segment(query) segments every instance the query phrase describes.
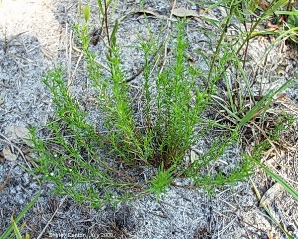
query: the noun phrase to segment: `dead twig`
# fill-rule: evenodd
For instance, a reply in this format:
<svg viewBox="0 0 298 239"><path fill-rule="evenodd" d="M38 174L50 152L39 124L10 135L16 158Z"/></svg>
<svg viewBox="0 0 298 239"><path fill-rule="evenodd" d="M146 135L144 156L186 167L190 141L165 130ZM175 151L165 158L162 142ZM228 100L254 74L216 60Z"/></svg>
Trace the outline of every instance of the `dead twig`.
<svg viewBox="0 0 298 239"><path fill-rule="evenodd" d="M149 60L148 62L149 64L152 63L155 58L160 51L163 47L166 41L165 39L158 48L153 55ZM132 81L137 77L144 71L145 67L145 64L138 72L129 78L124 81L124 82L128 83Z"/></svg>
<svg viewBox="0 0 298 239"><path fill-rule="evenodd" d="M1 141L10 145L16 149L17 149L17 150L20 154L26 163L29 169L31 170L31 166L28 163L26 158L21 149L14 144L4 135L0 133L0 135L3 139L0 138L0 142Z"/></svg>
<svg viewBox="0 0 298 239"><path fill-rule="evenodd" d="M67 197L68 196L66 196L62 198L57 208L50 219L41 232L37 238L38 239L42 238L42 237L46 230L49 225L55 216L62 205Z"/></svg>
<svg viewBox="0 0 298 239"><path fill-rule="evenodd" d="M7 175L5 180L0 188L0 194L1 192L5 187L7 184L9 180L10 175L14 166L14 165L15 164L11 165L11 167Z"/></svg>

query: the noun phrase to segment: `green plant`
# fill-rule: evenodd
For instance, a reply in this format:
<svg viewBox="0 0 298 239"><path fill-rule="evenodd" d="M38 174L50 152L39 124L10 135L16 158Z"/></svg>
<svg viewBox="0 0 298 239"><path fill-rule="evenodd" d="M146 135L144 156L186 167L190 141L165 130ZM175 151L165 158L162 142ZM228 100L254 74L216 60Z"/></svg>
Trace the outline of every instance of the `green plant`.
<svg viewBox="0 0 298 239"><path fill-rule="evenodd" d="M2 235L0 235L0 239L10 239L15 237L18 239L23 239L21 238L29 239L30 237L27 231L24 237L21 236L20 230L27 224L23 223L19 228L17 224L18 224L29 210L35 203L38 199L41 193L41 188L39 191L29 204L23 209L17 217L17 218L14 219L13 215L11 215L11 225L4 231ZM34 178L38 181L39 185L41 185L39 180L38 178L34 176Z"/></svg>
<svg viewBox="0 0 298 239"><path fill-rule="evenodd" d="M22 224L19 229L17 225L17 224L14 219L12 214L11 217L11 225L0 237L1 239L14 238L14 236L18 239L22 239L22 237L20 231L25 225L26 224ZM29 239L30 237L28 233L27 232L24 238L26 239ZM13 232L13 233L11 232L12 230ZM12 233L9 233L10 232Z"/></svg>
<svg viewBox="0 0 298 239"><path fill-rule="evenodd" d="M167 191L165 191L168 185L173 181L172 176L172 168L170 168L166 170L164 168L164 163L162 162L158 170L158 172L156 178L150 181L151 185L149 192L157 194L156 195L156 199L158 200L161 195L162 194L166 192Z"/></svg>
<svg viewBox="0 0 298 239"><path fill-rule="evenodd" d="M298 43L298 37L297 39L298 29L298 11L293 7L291 12L289 14L288 20L287 22L289 30L294 30L292 36L290 36L291 40L295 42L296 43Z"/></svg>
<svg viewBox="0 0 298 239"><path fill-rule="evenodd" d="M259 2L254 0L246 1L224 0L215 4L220 5L230 10L229 17L229 21L223 23L223 31L227 31L232 18L236 18L244 27L237 27L237 31L239 31L239 36L227 34L221 34L221 37L218 43L224 42L224 44L217 44L216 54L213 59L217 59L219 50L223 48L222 58L221 58L217 67L213 70L215 61L213 60L210 68L208 80L222 78L226 87L227 95L227 99L223 97L218 97L215 93L214 100L229 114L229 118L235 125L242 120L250 109L251 109L258 103L259 99L267 98L272 96L272 92L263 92L262 88L262 84L258 84L247 76L246 64L247 60L247 52L248 46L251 40L261 35L270 34L276 34L280 36L277 38L263 54L262 58L265 58L271 48L276 44L291 34L290 31L280 31L278 32L266 30L259 31L260 24L261 24L269 19L275 14L282 13L278 10L287 5L290 1L286 0L273 0L263 9L259 6ZM262 104L259 104L261 110L265 102L263 100ZM258 110L255 108L253 113L257 114ZM214 6L211 6L207 9L209 10ZM291 84L292 79L287 83ZM232 69L232 71L226 70L230 68ZM231 80L231 76L233 76L234 80ZM255 13L259 10L259 14ZM238 56L242 54L242 58ZM209 59L206 55L205 58ZM204 54L202 51L200 54Z"/></svg>
<svg viewBox="0 0 298 239"><path fill-rule="evenodd" d="M63 71L60 67L47 75L43 80L53 95L53 101L56 106L55 117L46 127L47 138L38 137L38 129L31 130L37 166L36 171L42 175L44 179L56 183L56 193L70 195L78 202L90 201L92 207L101 207L103 203L117 203L123 200L130 200L148 193L154 192L158 199L175 178L187 176L193 179L193 185L209 187L218 186L239 181L251 174L251 165L245 160L228 173L210 171L206 172L205 167L211 165L225 153L225 149L240 139L240 130L260 112L265 112L276 93L288 86L289 82L275 91L271 91L249 109L244 110L243 105L235 107L231 110L221 104L236 120L234 127L227 127L203 116L213 102L214 96L218 91L216 84L225 77L227 68L231 66L241 70L241 74L245 76L244 67L241 63L239 53L252 36L252 30L240 36L240 44L227 42L227 29L235 12L237 4L233 1L228 5L229 13L222 23L211 21L221 31L216 43L215 52L211 58L201 51L197 51L206 60L209 67L207 71L188 64L185 55L188 45L185 33L186 19L177 21L172 31L166 30L166 38L161 41L161 32L157 41L151 33L149 41L140 40L140 47L144 56L144 67L142 71L142 101L136 102L131 92L130 83L131 79L126 79L122 70L120 48L117 43L117 32L122 23L116 20L111 32L107 11L112 1L98 1L100 19L105 30L107 51L106 57L109 73L103 75L100 64L95 60L95 55L89 51L90 13L89 5L83 7L84 19L74 27L88 66L89 77L98 93L98 112L102 117L101 130L94 128L88 121L88 111L82 109L80 105L70 93L63 76ZM202 156L188 164L184 159L186 151L214 127L228 128L230 132L224 137L219 137ZM154 70L154 60L166 43L172 45L173 55L170 61L166 61L162 67ZM232 104L232 93L229 98ZM244 83L249 87L248 81ZM139 104L138 108L133 106Z"/></svg>
<svg viewBox="0 0 298 239"><path fill-rule="evenodd" d="M58 120L48 124L49 133L53 135L47 142L37 138L35 130L32 130L32 141L35 146L35 150L40 154L37 171L43 173L46 179L56 182L61 194L70 194L78 201L91 200L94 206L101 206L101 202L116 202L134 197L131 192L138 191L142 188L146 189L148 182L144 181L138 181L134 172L135 168L146 168L150 170L150 175L154 175L154 167L160 167L155 179L151 180L151 187L149 191L143 190L141 194L154 191L159 196L172 181L172 175L179 175L183 172L182 168L184 163L183 159L185 152L195 140L193 136L195 128L199 121L198 117L204 109L208 102L204 92L200 92L195 86L195 79L200 73L197 69L187 66L184 60L184 51L187 46L183 34L183 22L177 23L178 33L175 55L176 59L173 64L156 77L156 92L152 92L149 88L149 52L145 44L140 44L145 53L145 60L144 79L145 102L143 108L145 113L144 119L136 119L133 113L129 90L120 67L119 49L116 44L115 38L117 22L111 35L111 45L107 57L110 70L112 83L107 79L98 78L98 72L93 60L94 56L88 52L87 43L83 49L86 53L87 61L91 63L89 67L90 76L99 94L100 109L105 115L104 127L105 133L97 132L86 122L86 113L79 110L79 106L69 94L62 75L62 70L58 69L47 76L44 81L52 92L54 102L57 107L56 114ZM82 43L89 42L84 40L86 29L84 25L81 29ZM105 151L104 158L98 156L98 149ZM125 166L126 170L120 170L120 164ZM99 191L103 191L103 195L97 196ZM143 125L137 124L143 120ZM57 150L50 150L56 146ZM169 173L170 166L173 172ZM156 101L151 100L156 97Z"/></svg>
<svg viewBox="0 0 298 239"><path fill-rule="evenodd" d="M293 239L295 238L291 235L290 234L278 220L276 219L275 218L271 212L270 208L268 206L264 205L262 205L262 206L271 219L283 232L289 239ZM261 196L257 188L251 178L250 179L250 180L253 186L253 190L254 190L259 201L260 199L261 201ZM276 174L276 179L280 178L277 175ZM269 169L268 173L270 174L271 172ZM264 167L262 166L264 165L260 164L261 167ZM283 185L287 187L289 185Z"/></svg>
<svg viewBox="0 0 298 239"><path fill-rule="evenodd" d="M282 113L284 114L278 115L274 118L271 119L272 122L268 124L262 135L259 138L256 145L254 147L252 151L252 157L256 159L260 160L264 153L270 149L271 147L272 149L272 144L276 143L279 141L281 132L285 130L295 122L295 117L289 114L288 114ZM282 142L279 143L282 144Z"/></svg>
<svg viewBox="0 0 298 239"><path fill-rule="evenodd" d="M264 171L264 172L278 183L289 193L298 201L298 192L285 180L280 176L273 172L266 166L261 162L263 157L266 152L274 147L275 143L277 146L278 144L282 145L283 143L280 136L281 133L289 128L296 120L291 114L287 114L283 113L283 114L277 116L271 124L267 125L267 127L258 143L254 147L251 153L251 156L244 154L244 156L249 163L261 167ZM269 206L263 205L263 208L272 220L283 232L290 239L294 238L284 227L279 221L275 219L271 211ZM261 200L260 194L257 188L251 178L250 179L254 190L256 194L258 199Z"/></svg>

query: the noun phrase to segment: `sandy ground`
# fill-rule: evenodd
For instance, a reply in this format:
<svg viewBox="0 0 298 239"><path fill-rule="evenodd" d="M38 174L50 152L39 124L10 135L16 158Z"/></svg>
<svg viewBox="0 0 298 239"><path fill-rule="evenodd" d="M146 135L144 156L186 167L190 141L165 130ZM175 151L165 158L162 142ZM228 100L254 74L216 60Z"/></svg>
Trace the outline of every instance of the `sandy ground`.
<svg viewBox="0 0 298 239"><path fill-rule="evenodd" d="M216 195L209 195L202 189L190 189L170 187L164 198L158 202L151 196L127 203L122 203L116 208L106 206L101 211L90 209L85 205L75 205L69 197L60 198L51 194L52 185L43 183L41 196L31 210L25 215L26 231L34 238L128 238L149 239L168 238L190 239L225 238L287 238L259 205L259 201L253 191L251 182L247 180L232 187L228 186L216 191ZM0 110L0 152L8 145L14 152L19 148L26 156L29 147L16 136L11 134L15 126L27 127L45 125L48 118L53 115L53 107L49 93L42 81L42 77L56 66L62 65L67 70L67 79L72 82L74 94L81 100L93 98L92 91L86 79L86 67L79 52L74 51L72 47L75 43L72 28L77 19L77 1L35 0L1 0L0 5ZM35 180L21 165L29 169L30 165L20 154L15 163L8 161L0 153L0 235L10 223L10 217L14 211L16 216L33 198L41 187ZM258 61L272 40L264 37L254 40L248 50L251 61L251 78L268 81L266 87L280 85L297 71L297 50L289 49L288 45L280 44L274 48L264 62ZM144 18L140 15L128 14L131 10L139 10L139 1L124 0L119 2L114 17L127 16L119 28L120 42L126 72L132 76L140 66L140 54L134 47L137 43L137 30L143 35L147 34ZM265 163L285 178L297 189L296 130L294 126L284 137L288 146L283 149L269 152ZM288 229L294 238L298 238L298 204L294 199L278 187L273 198L268 202L274 217ZM210 29L209 25L201 21L190 20L187 35L193 49L201 47L198 42L204 37L195 29L203 27ZM146 8L160 15L169 16L171 8L169 1L145 1ZM276 183L259 170L253 178L262 195ZM293 110L298 100L297 87L292 87L285 95L289 101L280 103ZM235 163L239 159L241 151L240 146L234 146L222 157L224 162ZM150 21L151 28L158 32L162 22L160 18L154 16ZM177 5L199 12L200 8L185 1L177 1ZM221 18L224 14L224 10L219 8L210 14L214 17ZM101 44L93 49L100 58L102 47ZM270 74L279 70L281 74L270 78ZM95 3L91 3L91 8L95 7Z"/></svg>

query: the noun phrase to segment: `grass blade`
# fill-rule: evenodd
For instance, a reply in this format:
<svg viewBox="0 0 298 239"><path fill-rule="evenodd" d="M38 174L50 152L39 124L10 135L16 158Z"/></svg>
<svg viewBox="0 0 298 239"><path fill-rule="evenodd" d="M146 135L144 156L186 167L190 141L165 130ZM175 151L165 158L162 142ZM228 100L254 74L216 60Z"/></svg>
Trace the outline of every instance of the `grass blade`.
<svg viewBox="0 0 298 239"><path fill-rule="evenodd" d="M41 193L41 187L39 191L37 194L33 199L21 212L17 217L16 219L12 221L12 223L4 232L1 236L0 239L6 239L10 237L11 237L11 233L15 230L14 224L16 225L24 216L28 211L34 204L38 199ZM40 182L36 176L35 178L38 182L40 186L41 186Z"/></svg>
<svg viewBox="0 0 298 239"><path fill-rule="evenodd" d="M254 162L258 165L263 168L266 173L274 179L280 184L283 186L286 191L288 191L298 202L298 192L290 185L283 179L281 177L274 173L269 169L261 163L256 160L253 158L247 155L244 155L244 157Z"/></svg>
<svg viewBox="0 0 298 239"><path fill-rule="evenodd" d="M264 205L263 208L270 217L273 222L286 234L288 238L293 239L295 238L289 234L285 229L278 221L279 220L275 219L270 210L267 206ZM253 186L253 189L256 194L256 195L259 201L260 199L261 201L261 197L259 192L252 179L250 178L249 178Z"/></svg>
<svg viewBox="0 0 298 239"><path fill-rule="evenodd" d="M285 89L293 86L297 84L298 82L293 82L293 79L291 79L286 82L280 87L276 90L272 90L266 95L249 111L248 112L241 120L239 125L240 127L244 126L247 122L258 114L264 107L264 113L272 101L274 96L278 93Z"/></svg>
<svg viewBox="0 0 298 239"><path fill-rule="evenodd" d="M22 239L22 237L15 221L13 217L13 214L11 217L11 223L13 224L11 224L13 228L14 232L15 235L17 239Z"/></svg>

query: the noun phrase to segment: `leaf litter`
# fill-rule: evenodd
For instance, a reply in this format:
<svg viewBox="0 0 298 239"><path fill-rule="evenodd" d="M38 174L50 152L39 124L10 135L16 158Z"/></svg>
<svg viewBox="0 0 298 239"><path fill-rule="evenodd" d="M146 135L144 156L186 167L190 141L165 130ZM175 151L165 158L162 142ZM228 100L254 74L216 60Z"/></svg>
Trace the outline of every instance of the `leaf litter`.
<svg viewBox="0 0 298 239"><path fill-rule="evenodd" d="M17 158L17 155L11 152L11 149L7 146L3 148L2 152L5 159L11 162L15 162Z"/></svg>

